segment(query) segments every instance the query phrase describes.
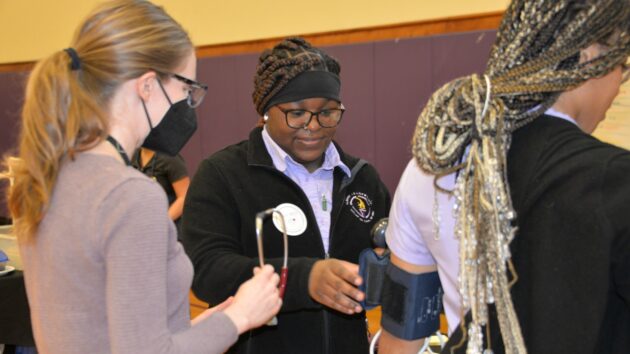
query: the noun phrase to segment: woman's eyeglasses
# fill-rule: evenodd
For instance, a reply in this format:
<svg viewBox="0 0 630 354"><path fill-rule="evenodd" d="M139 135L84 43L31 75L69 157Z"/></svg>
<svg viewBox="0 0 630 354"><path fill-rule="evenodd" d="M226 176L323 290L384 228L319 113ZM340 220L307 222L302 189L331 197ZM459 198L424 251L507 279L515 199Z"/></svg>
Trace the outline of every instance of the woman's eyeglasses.
<svg viewBox="0 0 630 354"><path fill-rule="evenodd" d="M188 105L192 108L196 108L200 105L204 98L208 90L208 86L196 81L182 76L174 73L162 72L154 70L162 76L171 77L185 84L188 95L187 100Z"/></svg>
<svg viewBox="0 0 630 354"><path fill-rule="evenodd" d="M204 84L198 82L184 77L180 75L172 73L168 75L184 83L188 86L188 92L187 103L191 108L195 108L199 106L203 100L208 90L208 86Z"/></svg>

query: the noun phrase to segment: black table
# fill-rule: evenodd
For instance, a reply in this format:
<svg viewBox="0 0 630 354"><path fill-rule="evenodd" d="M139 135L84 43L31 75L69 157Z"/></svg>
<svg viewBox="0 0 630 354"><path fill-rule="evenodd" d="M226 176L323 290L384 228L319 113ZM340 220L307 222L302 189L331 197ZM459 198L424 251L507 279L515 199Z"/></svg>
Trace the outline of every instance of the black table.
<svg viewBox="0 0 630 354"><path fill-rule="evenodd" d="M30 312L27 299L22 271L15 271L9 275L0 276L0 343L12 346L35 346L32 331L30 319Z"/></svg>

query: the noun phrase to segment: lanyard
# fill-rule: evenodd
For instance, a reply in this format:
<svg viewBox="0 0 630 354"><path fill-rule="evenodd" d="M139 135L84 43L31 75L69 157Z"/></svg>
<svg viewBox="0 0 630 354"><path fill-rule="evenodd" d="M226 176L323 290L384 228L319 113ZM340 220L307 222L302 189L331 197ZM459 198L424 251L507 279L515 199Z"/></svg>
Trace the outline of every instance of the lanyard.
<svg viewBox="0 0 630 354"><path fill-rule="evenodd" d="M281 299L283 298L287 284L288 270L288 236L287 236L285 220L283 214L275 208L271 208L256 214L256 234L260 265L262 268L264 265L263 242L262 243L263 231L263 222L266 217L273 215L278 215L281 221L283 235L284 251L284 258L283 265L281 269L279 291L279 295Z"/></svg>
<svg viewBox="0 0 630 354"><path fill-rule="evenodd" d="M131 166L131 161L119 142L110 135L109 135L106 140L114 146L121 157L127 166Z"/></svg>

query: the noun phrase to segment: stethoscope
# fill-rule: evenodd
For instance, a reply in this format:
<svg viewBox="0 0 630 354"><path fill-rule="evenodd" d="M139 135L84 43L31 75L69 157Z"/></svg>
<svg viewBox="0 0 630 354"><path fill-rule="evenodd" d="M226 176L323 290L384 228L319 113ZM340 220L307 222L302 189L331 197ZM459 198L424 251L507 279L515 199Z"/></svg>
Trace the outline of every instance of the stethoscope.
<svg viewBox="0 0 630 354"><path fill-rule="evenodd" d="M255 224L256 226L256 233L258 252L260 265L261 269L264 265L263 236L263 223L265 218L272 215L275 217L277 215L280 219L282 227L284 250L284 257L280 275L279 295L282 300L286 289L288 274L288 238L286 230L287 230L284 217L282 213L274 208L270 208L256 214Z"/></svg>

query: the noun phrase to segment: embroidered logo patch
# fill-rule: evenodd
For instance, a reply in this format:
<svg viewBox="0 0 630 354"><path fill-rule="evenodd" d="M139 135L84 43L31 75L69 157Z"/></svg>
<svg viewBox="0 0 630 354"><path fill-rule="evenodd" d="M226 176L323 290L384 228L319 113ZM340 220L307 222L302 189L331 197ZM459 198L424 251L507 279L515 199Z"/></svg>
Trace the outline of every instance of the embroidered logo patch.
<svg viewBox="0 0 630 354"><path fill-rule="evenodd" d="M360 220L365 223L372 221L374 216L374 211L372 207L372 202L370 198L364 193L360 192L352 192L347 196L345 200L345 204L349 207L351 212Z"/></svg>

